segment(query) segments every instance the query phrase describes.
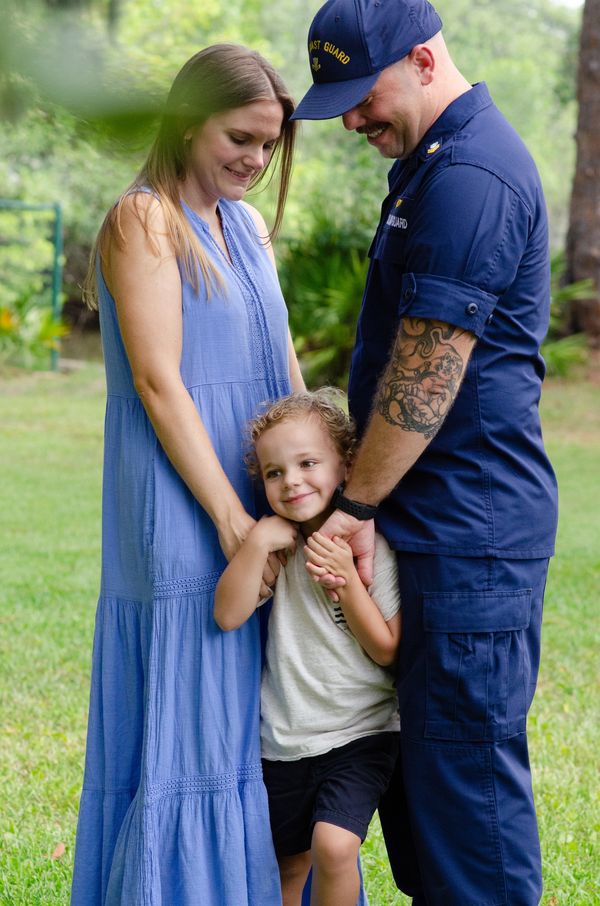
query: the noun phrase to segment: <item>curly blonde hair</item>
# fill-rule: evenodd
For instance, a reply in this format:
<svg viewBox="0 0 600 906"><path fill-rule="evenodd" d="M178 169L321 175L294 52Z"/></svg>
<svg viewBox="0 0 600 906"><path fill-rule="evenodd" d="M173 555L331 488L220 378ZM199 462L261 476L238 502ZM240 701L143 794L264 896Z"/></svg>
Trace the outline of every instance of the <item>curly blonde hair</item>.
<svg viewBox="0 0 600 906"><path fill-rule="evenodd" d="M356 444L356 429L352 419L338 403L345 399L343 393L336 388L327 387L316 390L290 394L270 403L247 424L247 436L248 450L245 456L245 462L251 476L260 476L260 467L256 453L256 442L270 428L286 420L307 417L315 417L319 419L333 442L341 457L347 462L351 460Z"/></svg>

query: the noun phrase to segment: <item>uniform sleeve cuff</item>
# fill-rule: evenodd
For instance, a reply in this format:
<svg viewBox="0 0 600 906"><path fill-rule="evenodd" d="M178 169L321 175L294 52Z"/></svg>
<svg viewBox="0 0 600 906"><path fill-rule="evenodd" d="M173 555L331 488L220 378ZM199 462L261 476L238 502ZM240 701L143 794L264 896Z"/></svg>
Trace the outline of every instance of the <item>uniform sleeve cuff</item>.
<svg viewBox="0 0 600 906"><path fill-rule="evenodd" d="M483 334L486 325L491 319L494 308L497 302L497 297L484 291L477 287L455 279L425 274L405 273L402 278L401 295L398 307L399 316L416 317L441 321L462 328L479 337Z"/></svg>

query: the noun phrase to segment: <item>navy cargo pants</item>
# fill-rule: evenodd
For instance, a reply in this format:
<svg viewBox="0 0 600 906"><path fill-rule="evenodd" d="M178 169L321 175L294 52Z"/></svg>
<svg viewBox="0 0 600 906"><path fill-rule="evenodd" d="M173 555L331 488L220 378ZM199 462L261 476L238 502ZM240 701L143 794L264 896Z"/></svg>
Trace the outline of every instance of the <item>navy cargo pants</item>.
<svg viewBox="0 0 600 906"><path fill-rule="evenodd" d="M402 750L398 771L380 807L380 817L396 884L413 899L414 906L537 906L541 896L540 850L526 739L526 716L535 691L539 662L542 607L548 560L501 560L490 558L458 558L397 552L403 611L403 629L397 679L402 726Z"/></svg>

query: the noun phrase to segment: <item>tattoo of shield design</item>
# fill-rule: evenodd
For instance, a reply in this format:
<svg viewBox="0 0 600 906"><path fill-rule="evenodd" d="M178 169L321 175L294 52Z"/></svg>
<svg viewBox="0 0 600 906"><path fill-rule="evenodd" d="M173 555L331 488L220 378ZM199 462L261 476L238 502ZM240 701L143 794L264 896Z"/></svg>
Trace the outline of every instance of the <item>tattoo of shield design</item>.
<svg viewBox="0 0 600 906"><path fill-rule="evenodd" d="M404 319L391 359L379 388L376 408L386 421L405 430L421 433L428 439L433 438L441 426L457 395L464 366L463 359L453 344L454 339L465 332L461 329L431 321L416 319Z"/></svg>

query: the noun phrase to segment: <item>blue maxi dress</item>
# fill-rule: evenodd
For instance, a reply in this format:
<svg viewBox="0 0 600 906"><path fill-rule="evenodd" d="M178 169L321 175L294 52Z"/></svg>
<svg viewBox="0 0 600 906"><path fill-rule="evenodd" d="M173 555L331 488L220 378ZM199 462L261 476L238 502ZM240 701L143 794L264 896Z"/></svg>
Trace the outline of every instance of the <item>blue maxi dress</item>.
<svg viewBox="0 0 600 906"><path fill-rule="evenodd" d="M102 577L95 632L85 774L77 834L71 906L280 906L279 877L270 834L267 800L261 774L259 736L260 639L257 614L235 632L222 633L213 619L213 592L225 562L213 524L168 461L136 392L117 321L114 301L99 273L100 316L107 377L103 495ZM229 479L248 512L256 513L255 495L242 460L244 426L261 402L289 393L287 313L273 266L257 237L253 219L242 203L222 200L219 207L232 265L213 241L206 224L186 206L185 213L204 248L219 264L224 286L208 299L184 281L182 376Z"/></svg>

